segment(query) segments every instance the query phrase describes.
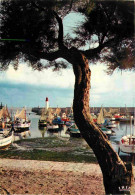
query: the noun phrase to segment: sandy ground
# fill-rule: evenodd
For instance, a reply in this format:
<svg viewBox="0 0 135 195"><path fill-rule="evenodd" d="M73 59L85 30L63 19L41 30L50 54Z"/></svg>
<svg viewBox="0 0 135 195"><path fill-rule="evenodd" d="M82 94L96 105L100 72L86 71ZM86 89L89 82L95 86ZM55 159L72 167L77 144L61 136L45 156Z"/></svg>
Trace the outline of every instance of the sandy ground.
<svg viewBox="0 0 135 195"><path fill-rule="evenodd" d="M101 195L105 194L104 191L102 176L101 171L99 165L96 164L80 163L58 162L46 161L24 160L6 159L0 159L0 173L1 177L0 182L0 194L38 194L53 195L57 194L66 195L88 195L92 194ZM135 187L132 192L132 194L135 194Z"/></svg>

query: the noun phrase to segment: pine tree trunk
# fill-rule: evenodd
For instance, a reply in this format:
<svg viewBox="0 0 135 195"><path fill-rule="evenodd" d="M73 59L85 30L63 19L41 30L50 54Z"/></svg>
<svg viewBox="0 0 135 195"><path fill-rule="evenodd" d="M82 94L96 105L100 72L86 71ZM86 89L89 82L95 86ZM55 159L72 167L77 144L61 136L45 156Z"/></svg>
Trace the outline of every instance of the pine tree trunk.
<svg viewBox="0 0 135 195"><path fill-rule="evenodd" d="M92 149L97 159L103 174L103 180L106 194L121 194L125 193L125 190L121 191L121 188L128 188L126 192L130 194L129 189L131 185L132 168L131 164L129 165L128 165L122 161L116 152L115 152L107 138L105 134L91 121L90 116L89 99L90 85L90 81L91 73L89 68L88 61L80 52L76 50L71 54L73 55L74 53L74 59L76 59L76 61L72 62L75 76L75 81L74 98L73 107L75 123L76 123L83 137ZM101 81L102 83L102 79L101 77Z"/></svg>

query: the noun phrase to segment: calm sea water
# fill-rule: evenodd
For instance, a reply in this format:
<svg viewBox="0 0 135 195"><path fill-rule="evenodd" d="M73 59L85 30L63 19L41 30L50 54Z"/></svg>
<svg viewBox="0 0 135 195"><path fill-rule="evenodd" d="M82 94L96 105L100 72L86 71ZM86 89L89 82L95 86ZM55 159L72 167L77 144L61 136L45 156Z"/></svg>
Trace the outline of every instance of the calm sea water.
<svg viewBox="0 0 135 195"><path fill-rule="evenodd" d="M120 139L123 135L130 134L130 123L119 122L115 122L116 124L116 128L113 128L114 131L115 129L116 134L115 136L111 136L113 141L114 139L116 142L120 140ZM36 115L35 113L31 112L29 116L28 114L28 116L31 121L31 128L30 126L31 136L32 138L41 137L42 135L42 129L39 129L38 125L38 121L40 117L41 116ZM61 131L64 132L60 134L63 136L64 135L65 129L65 128ZM45 134L44 136L49 136L49 134Z"/></svg>
<svg viewBox="0 0 135 195"><path fill-rule="evenodd" d="M31 125L29 131L26 131L24 135L15 134L15 140L24 139L39 138L43 137L54 136L70 138L70 135L69 135L65 133L67 128L65 125L62 130L57 133L50 133L44 128L40 129L38 126L38 121L40 117L41 116L36 115L35 113L31 112L31 109L27 109L27 116L31 121ZM116 122L116 128L113 128L113 129L116 133L116 135L110 137L110 140L114 149L118 152L119 141L122 136L128 134L130 134L130 123L118 122ZM13 116L17 109L17 108L12 109L12 114ZM131 127L135 128L134 126ZM18 109L21 110L21 108ZM11 113L11 110L10 111Z"/></svg>

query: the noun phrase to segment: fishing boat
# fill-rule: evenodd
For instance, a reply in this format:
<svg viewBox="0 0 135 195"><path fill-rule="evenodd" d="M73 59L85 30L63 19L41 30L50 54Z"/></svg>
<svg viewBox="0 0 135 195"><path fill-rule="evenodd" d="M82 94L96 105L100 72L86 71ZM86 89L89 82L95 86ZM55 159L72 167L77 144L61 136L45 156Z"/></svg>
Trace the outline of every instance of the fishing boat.
<svg viewBox="0 0 135 195"><path fill-rule="evenodd" d="M42 109L41 114L41 116L38 122L38 126L41 127L46 127L47 125L47 116L45 110L46 109Z"/></svg>
<svg viewBox="0 0 135 195"><path fill-rule="evenodd" d="M62 115L61 119L64 123L65 122L69 121L69 119L66 114L67 113L62 113Z"/></svg>
<svg viewBox="0 0 135 195"><path fill-rule="evenodd" d="M54 120L52 122L53 125L59 125L57 126L61 127L66 123L60 118L62 117L58 117L54 118Z"/></svg>
<svg viewBox="0 0 135 195"><path fill-rule="evenodd" d="M111 136L116 136L116 131L112 129L111 130Z"/></svg>
<svg viewBox="0 0 135 195"><path fill-rule="evenodd" d="M129 153L130 154L134 153L135 155L135 136L125 135L127 136L123 136L120 141L120 142L119 152L118 153L121 151L125 153Z"/></svg>
<svg viewBox="0 0 135 195"><path fill-rule="evenodd" d="M58 125L54 124L56 125L52 124L48 124L47 126L47 130L51 132L57 132L61 130Z"/></svg>
<svg viewBox="0 0 135 195"><path fill-rule="evenodd" d="M73 112L73 106L71 105L70 111L67 117L68 119L69 120L65 121L65 125L69 127L75 124Z"/></svg>
<svg viewBox="0 0 135 195"><path fill-rule="evenodd" d="M38 122L38 126L41 127L47 127L47 125L51 124L54 118L53 112L51 108L46 109L45 107L44 109L43 107L41 116Z"/></svg>
<svg viewBox="0 0 135 195"><path fill-rule="evenodd" d="M106 127L111 129L112 128L116 128L117 126L115 123L109 122L108 123L106 126Z"/></svg>
<svg viewBox="0 0 135 195"><path fill-rule="evenodd" d="M104 126L109 129L114 128L118 127L117 126L115 123L115 121L111 121L107 119L106 119L104 123Z"/></svg>
<svg viewBox="0 0 135 195"><path fill-rule="evenodd" d="M42 109L41 114L41 116L38 122L38 126L41 127L45 127L49 124L52 123L53 118L54 120L54 115L52 109L53 108L49 108L49 100L47 96L46 99L46 107Z"/></svg>
<svg viewBox="0 0 135 195"><path fill-rule="evenodd" d="M130 122L130 116L124 116L119 119L121 123L122 122ZM133 123L133 120L132 121Z"/></svg>
<svg viewBox="0 0 135 195"><path fill-rule="evenodd" d="M4 106L0 111L0 127L3 127L4 129L3 125L5 125L7 127L11 127L11 117L9 112L7 106Z"/></svg>
<svg viewBox="0 0 135 195"><path fill-rule="evenodd" d="M131 117L131 115L130 117L128 109L125 104L125 114L120 118L120 122L130 122L131 120L130 121ZM132 119L132 123L133 121L135 119Z"/></svg>
<svg viewBox="0 0 135 195"><path fill-rule="evenodd" d="M13 136L13 131L11 131L7 134L4 133L4 132L0 134L0 150L3 150L8 148L12 142Z"/></svg>
<svg viewBox="0 0 135 195"><path fill-rule="evenodd" d="M71 119L71 120L65 122L65 125L70 127L71 126L75 124L74 120Z"/></svg>
<svg viewBox="0 0 135 195"><path fill-rule="evenodd" d="M69 133L71 137L76 137L77 138L81 137L81 135L80 131L76 125L75 123L74 125L72 125L67 129L67 133Z"/></svg>
<svg viewBox="0 0 135 195"><path fill-rule="evenodd" d="M130 118L130 134L128 135L123 136L120 140L119 149L118 148L118 152L119 154L121 150L123 152L126 153L131 154L135 154L135 121L134 124L134 130L132 133L132 115Z"/></svg>
<svg viewBox="0 0 135 195"><path fill-rule="evenodd" d="M108 136L110 136L112 133L111 129L109 129L103 124L105 124L105 120L103 114L103 110L101 106L100 112L97 118L97 124L98 126L103 132L104 133Z"/></svg>
<svg viewBox="0 0 135 195"><path fill-rule="evenodd" d="M99 126L103 132L104 133L108 136L112 135L112 133L111 129L109 129L104 126Z"/></svg>
<svg viewBox="0 0 135 195"><path fill-rule="evenodd" d="M109 110L109 114L110 112L112 116L111 116L110 120L113 121L119 121L122 116L121 114L120 116L120 108L110 108Z"/></svg>
<svg viewBox="0 0 135 195"><path fill-rule="evenodd" d="M107 111L104 107L103 112L104 118L108 118L111 119L112 117L112 115L111 110Z"/></svg>
<svg viewBox="0 0 135 195"><path fill-rule="evenodd" d="M90 113L90 121L95 122L93 123L97 123L97 117L94 113Z"/></svg>
<svg viewBox="0 0 135 195"><path fill-rule="evenodd" d="M23 108L20 113L17 109L17 111L14 117L14 130L19 132L23 131L27 129L29 129L30 125L31 125L31 121L27 118L26 114L26 110L27 109Z"/></svg>
<svg viewBox="0 0 135 195"><path fill-rule="evenodd" d="M69 120L74 120L73 110L73 106L72 104L68 115Z"/></svg>
<svg viewBox="0 0 135 195"><path fill-rule="evenodd" d="M114 118L115 121L119 121L123 118L125 117L125 116L118 113L116 114L115 114L113 118Z"/></svg>
<svg viewBox="0 0 135 195"><path fill-rule="evenodd" d="M103 125L105 121L103 113L103 110L101 106L101 108L97 118L97 124L100 125L102 124Z"/></svg>

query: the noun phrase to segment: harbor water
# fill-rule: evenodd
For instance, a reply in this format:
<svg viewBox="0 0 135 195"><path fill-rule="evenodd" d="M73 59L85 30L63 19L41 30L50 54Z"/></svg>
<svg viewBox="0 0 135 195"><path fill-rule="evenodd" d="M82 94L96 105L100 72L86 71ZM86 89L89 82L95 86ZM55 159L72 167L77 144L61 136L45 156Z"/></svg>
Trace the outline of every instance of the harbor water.
<svg viewBox="0 0 135 195"><path fill-rule="evenodd" d="M38 138L51 137L49 136L59 137L67 139L70 139L70 135L66 133L67 128L65 124L58 132L51 133L45 128L47 127L41 128L38 127L38 123L40 116L35 114L34 112L31 112L31 109L28 109L27 112L27 117L31 120L31 124L30 129L22 133L15 133L14 138L14 143L18 140L25 139ZM120 138L125 135L130 134L130 123L128 122L122 122L116 121L116 127L112 129L115 131L115 135L110 136L109 139L115 151L118 152ZM121 152L120 156L121 155L123 156L127 156L129 155ZM16 109L12 110L12 115L14 115L16 111ZM84 141L83 139L80 139L80 143L82 141L82 142ZM135 128L134 125L132 125L133 129ZM74 141L75 137L74 139L71 141ZM18 109L21 110L21 109L22 108Z"/></svg>

